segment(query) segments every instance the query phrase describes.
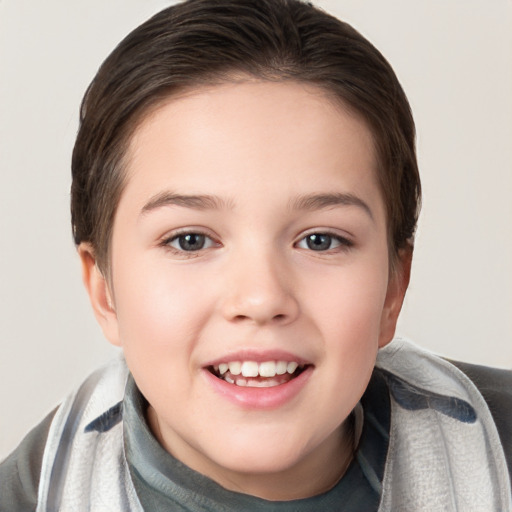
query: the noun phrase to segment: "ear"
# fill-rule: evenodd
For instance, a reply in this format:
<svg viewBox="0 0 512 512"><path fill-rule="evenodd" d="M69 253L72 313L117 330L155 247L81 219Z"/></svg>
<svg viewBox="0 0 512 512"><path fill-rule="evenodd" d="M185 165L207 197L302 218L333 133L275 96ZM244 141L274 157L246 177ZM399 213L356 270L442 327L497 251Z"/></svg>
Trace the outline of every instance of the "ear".
<svg viewBox="0 0 512 512"><path fill-rule="evenodd" d="M98 267L92 246L88 243L81 243L78 248L78 252L81 262L83 282L87 292L96 318L107 340L114 345L120 346L118 323L112 294L107 280Z"/></svg>
<svg viewBox="0 0 512 512"><path fill-rule="evenodd" d="M395 267L390 274L384 306L381 319L379 342L379 349L385 346L393 339L395 332L398 318L409 283L412 260L413 248L410 246L399 251Z"/></svg>

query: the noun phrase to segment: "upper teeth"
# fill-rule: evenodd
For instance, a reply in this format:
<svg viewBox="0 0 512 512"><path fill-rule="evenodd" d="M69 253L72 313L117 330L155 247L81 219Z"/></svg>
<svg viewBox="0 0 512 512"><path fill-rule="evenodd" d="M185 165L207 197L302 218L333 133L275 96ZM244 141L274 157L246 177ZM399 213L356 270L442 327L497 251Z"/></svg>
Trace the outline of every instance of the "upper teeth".
<svg viewBox="0 0 512 512"><path fill-rule="evenodd" d="M293 361L289 362L285 361L267 361L259 363L252 361L235 361L227 363L222 363L218 365L218 370L221 375L224 375L228 370L232 375L236 376L241 374L244 377L255 377L259 376L264 377L273 377L276 375L284 375L287 371L290 375L295 372L299 365L298 363Z"/></svg>

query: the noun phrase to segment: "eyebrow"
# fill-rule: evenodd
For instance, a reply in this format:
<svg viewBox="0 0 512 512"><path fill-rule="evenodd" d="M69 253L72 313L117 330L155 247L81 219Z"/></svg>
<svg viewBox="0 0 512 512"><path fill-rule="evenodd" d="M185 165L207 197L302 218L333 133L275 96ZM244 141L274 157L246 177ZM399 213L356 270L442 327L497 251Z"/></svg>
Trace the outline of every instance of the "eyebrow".
<svg viewBox="0 0 512 512"><path fill-rule="evenodd" d="M291 204L292 209L301 210L318 210L331 207L340 206L355 206L362 209L373 221L374 219L373 213L367 203L357 196L349 193L320 193L316 194L309 194L300 196L294 200Z"/></svg>
<svg viewBox="0 0 512 512"><path fill-rule="evenodd" d="M158 194L150 198L148 202L143 207L140 214L145 214L162 207L171 206L177 206L200 210L206 210L227 208L231 208L231 203L219 197L210 195L188 195L178 194L166 191Z"/></svg>
<svg viewBox="0 0 512 512"><path fill-rule="evenodd" d="M190 195L178 194L166 191L151 197L141 210L141 215L162 207L171 206L176 206L200 210L207 210L229 208L233 207L232 202L213 195ZM331 207L340 206L355 206L361 208L374 221L374 216L368 204L358 197L352 194L346 193L317 193L299 196L291 202L291 208L295 210L318 210Z"/></svg>

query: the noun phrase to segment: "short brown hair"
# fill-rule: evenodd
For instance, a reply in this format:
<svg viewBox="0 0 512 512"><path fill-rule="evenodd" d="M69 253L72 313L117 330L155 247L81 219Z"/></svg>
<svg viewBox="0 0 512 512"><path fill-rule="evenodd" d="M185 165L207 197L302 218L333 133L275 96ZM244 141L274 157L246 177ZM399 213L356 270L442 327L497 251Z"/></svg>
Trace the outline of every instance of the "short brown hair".
<svg viewBox="0 0 512 512"><path fill-rule="evenodd" d="M80 125L72 160L71 216L75 243L88 242L92 245L99 267L105 272L109 266L109 248L115 214L124 185L123 162L132 134L146 114L170 96L187 88L229 81L235 73L268 80L292 80L319 86L357 112L366 122L374 136L378 161L378 180L386 206L390 254L393 259L401 248L411 246L418 216L421 190L415 151L415 126L407 99L390 65L376 48L348 24L301 0L189 0L163 10L135 29L119 44L105 61L87 90L81 106Z"/></svg>

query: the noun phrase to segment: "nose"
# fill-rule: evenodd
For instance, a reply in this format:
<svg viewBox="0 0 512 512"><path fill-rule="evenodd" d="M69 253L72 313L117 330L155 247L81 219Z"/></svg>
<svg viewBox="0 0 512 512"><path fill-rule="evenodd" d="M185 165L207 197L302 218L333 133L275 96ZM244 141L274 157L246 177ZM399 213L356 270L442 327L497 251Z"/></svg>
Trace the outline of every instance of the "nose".
<svg viewBox="0 0 512 512"><path fill-rule="evenodd" d="M281 261L278 255L268 251L264 254L239 254L233 257L228 264L229 268L225 275L230 276L224 282L224 298L221 302L223 316L230 322L251 322L258 325L271 324L285 325L294 321L299 313L299 305L294 290L292 273L285 262Z"/></svg>

